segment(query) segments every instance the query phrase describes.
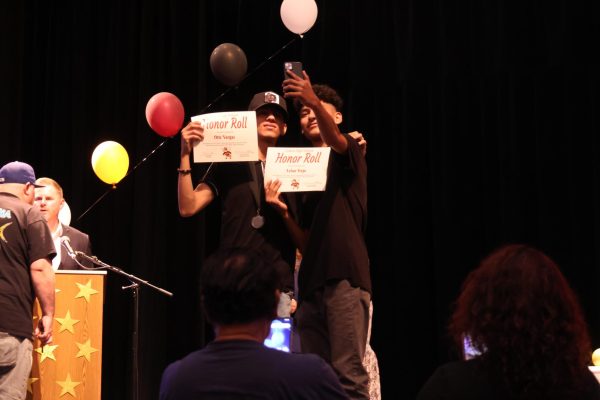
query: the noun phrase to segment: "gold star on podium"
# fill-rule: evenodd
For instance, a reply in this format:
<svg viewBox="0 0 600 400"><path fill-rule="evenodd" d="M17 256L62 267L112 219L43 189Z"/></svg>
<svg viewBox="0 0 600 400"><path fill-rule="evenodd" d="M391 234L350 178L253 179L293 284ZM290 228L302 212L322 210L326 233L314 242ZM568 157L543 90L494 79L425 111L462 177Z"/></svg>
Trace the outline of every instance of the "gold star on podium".
<svg viewBox="0 0 600 400"><path fill-rule="evenodd" d="M35 351L41 355L40 363L41 363L47 358L49 358L55 361L56 361L55 355L54 354L54 350L59 346L57 345L46 345L40 348L36 348Z"/></svg>
<svg viewBox="0 0 600 400"><path fill-rule="evenodd" d="M91 279L87 282L86 286L79 283L76 283L80 290L78 294L74 298L84 297L89 304L90 296L91 295L98 293L98 291L92 288L91 285Z"/></svg>
<svg viewBox="0 0 600 400"><path fill-rule="evenodd" d="M28 385L27 390L28 392L33 393L33 389L32 387L33 383L34 383L39 380L39 378L31 377L28 380L27 387Z"/></svg>
<svg viewBox="0 0 600 400"><path fill-rule="evenodd" d="M79 351L76 356L77 357L85 357L87 361L90 361L91 352L92 353L99 351L91 346L90 339L89 339L84 343L77 343L76 341L76 345L79 347Z"/></svg>
<svg viewBox="0 0 600 400"><path fill-rule="evenodd" d="M55 318L61 325L61 327L59 331L59 333L65 330L72 332L70 333L74 333L74 329L73 325L79 322L79 320L73 319L71 318L70 314L70 310L67 310L67 312L64 318L60 318L56 317Z"/></svg>
<svg viewBox="0 0 600 400"><path fill-rule="evenodd" d="M65 394L69 393L70 394L74 397L76 397L75 389L76 385L77 387L81 382L72 381L69 373L67 373L67 376L65 381L56 381L57 384L61 386L62 390L59 396L60 397L61 397Z"/></svg>

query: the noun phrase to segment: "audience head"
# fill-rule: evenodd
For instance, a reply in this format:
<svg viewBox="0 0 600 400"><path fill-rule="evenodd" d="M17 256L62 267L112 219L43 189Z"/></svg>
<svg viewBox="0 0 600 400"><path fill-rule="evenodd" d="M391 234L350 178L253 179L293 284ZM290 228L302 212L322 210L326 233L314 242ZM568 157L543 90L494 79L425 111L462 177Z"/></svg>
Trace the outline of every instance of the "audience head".
<svg viewBox="0 0 600 400"><path fill-rule="evenodd" d="M202 268L200 286L200 292L203 308L209 321L213 324L222 325L242 324L262 320L270 321L275 318L281 283L281 277L274 265L266 261L264 256L256 250L245 248L232 248L218 250L205 261Z"/></svg>
<svg viewBox="0 0 600 400"><path fill-rule="evenodd" d="M457 301L450 325L450 332L456 342L461 345L465 334L469 335L473 344L484 354L480 358L489 367L498 371L499 375L518 393L536 392L563 386L567 388L577 381L590 360L590 342L584 317L576 297L556 263L541 251L525 245L514 244L501 247L493 252L467 277Z"/></svg>

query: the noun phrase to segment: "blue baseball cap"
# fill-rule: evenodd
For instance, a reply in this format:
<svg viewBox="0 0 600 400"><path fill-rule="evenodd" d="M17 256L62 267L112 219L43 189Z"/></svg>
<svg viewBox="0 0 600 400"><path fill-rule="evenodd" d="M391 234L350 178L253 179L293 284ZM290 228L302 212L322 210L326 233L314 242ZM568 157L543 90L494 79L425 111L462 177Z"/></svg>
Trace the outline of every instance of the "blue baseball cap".
<svg viewBox="0 0 600 400"><path fill-rule="evenodd" d="M0 170L0 184L10 183L14 183L23 184L30 183L36 187L44 187L43 185L39 185L35 184L36 179L34 169L29 164L17 161L13 161L4 165Z"/></svg>

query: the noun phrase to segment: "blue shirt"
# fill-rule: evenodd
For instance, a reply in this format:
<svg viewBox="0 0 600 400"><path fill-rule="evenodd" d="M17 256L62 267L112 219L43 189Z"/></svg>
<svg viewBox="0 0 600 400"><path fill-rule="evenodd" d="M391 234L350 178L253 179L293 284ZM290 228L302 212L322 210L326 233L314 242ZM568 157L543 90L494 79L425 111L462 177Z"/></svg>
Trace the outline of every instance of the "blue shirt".
<svg viewBox="0 0 600 400"><path fill-rule="evenodd" d="M213 341L204 348L189 354L184 358L169 365L163 373L160 390L160 400L213 399L348 399L331 367L318 356L311 354L294 354L268 348L261 343L249 340L231 340L229 341Z"/></svg>

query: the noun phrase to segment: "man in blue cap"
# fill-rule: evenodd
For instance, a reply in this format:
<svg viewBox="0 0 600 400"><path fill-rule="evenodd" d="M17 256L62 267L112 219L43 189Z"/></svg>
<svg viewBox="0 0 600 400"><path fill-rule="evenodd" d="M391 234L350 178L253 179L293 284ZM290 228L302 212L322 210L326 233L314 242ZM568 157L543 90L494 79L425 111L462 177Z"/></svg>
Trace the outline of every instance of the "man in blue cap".
<svg viewBox="0 0 600 400"><path fill-rule="evenodd" d="M25 399L27 392L27 381L32 367L32 333L39 339L42 346L52 341L52 326L55 303L55 281L51 261L55 254L55 250L51 234L44 218L38 208L33 206L34 198L35 176L33 168L24 162L13 161L0 168L0 399ZM32 332L32 311L34 296L38 298L42 311L42 315L34 332Z"/></svg>

